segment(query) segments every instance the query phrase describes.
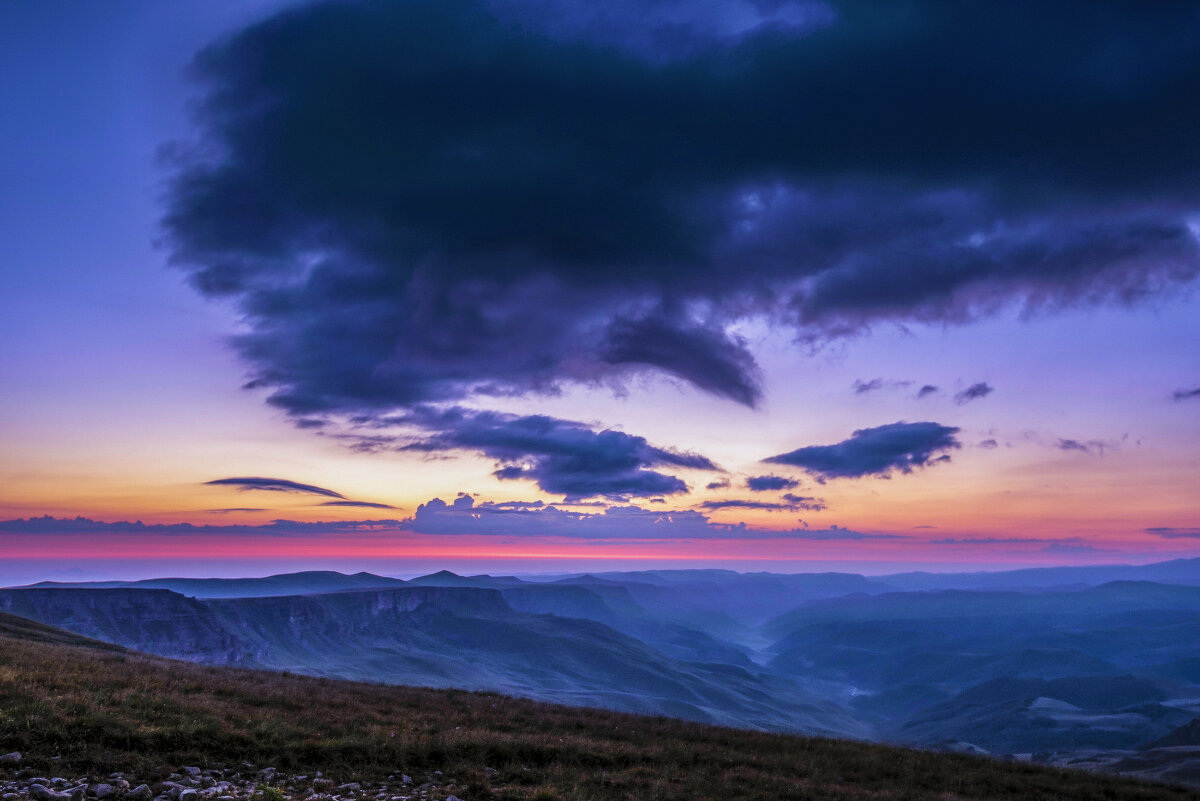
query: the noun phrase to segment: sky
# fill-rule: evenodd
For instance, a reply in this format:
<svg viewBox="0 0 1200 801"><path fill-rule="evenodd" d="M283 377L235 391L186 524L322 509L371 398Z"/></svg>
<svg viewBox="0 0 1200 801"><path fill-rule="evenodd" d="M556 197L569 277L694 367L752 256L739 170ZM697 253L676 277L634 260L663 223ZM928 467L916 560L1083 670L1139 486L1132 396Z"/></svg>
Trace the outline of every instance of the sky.
<svg viewBox="0 0 1200 801"><path fill-rule="evenodd" d="M1189 2L823 0L464 0L318 3L191 0L171 4L16 0L0 10L0 563L0 580L261 574L297 569L519 573L676 567L882 572L1155 561L1200 555L1200 119L1200 8Z"/></svg>

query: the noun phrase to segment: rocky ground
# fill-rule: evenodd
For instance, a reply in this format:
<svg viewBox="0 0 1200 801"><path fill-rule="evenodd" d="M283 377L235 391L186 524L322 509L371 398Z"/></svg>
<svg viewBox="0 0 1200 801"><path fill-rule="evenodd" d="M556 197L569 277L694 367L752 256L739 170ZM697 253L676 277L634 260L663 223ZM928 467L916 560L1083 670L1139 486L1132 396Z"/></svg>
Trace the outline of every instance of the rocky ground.
<svg viewBox="0 0 1200 801"><path fill-rule="evenodd" d="M390 775L382 782L342 782L318 772L312 775L288 775L270 767L262 768L246 763L236 766L199 767L182 766L162 780L146 780L129 773L77 777L41 776L21 767L21 753L0 755L0 801L177 801L462 801L453 792L464 789L452 783L443 783L441 770L417 778L401 773ZM490 768L485 768L485 774L495 774Z"/></svg>

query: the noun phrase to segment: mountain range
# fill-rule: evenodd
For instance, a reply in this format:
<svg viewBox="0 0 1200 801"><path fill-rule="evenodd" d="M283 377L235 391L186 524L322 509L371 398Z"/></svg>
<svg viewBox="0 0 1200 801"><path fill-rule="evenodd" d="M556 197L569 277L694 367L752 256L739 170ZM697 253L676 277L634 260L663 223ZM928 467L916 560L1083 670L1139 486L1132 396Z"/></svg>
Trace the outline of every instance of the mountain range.
<svg viewBox="0 0 1200 801"><path fill-rule="evenodd" d="M132 582L50 583L0 590L0 610L103 642L178 659L383 683L490 691L567 704L669 716L710 723L1013 756L1022 759L1114 769L1156 747L1155 772L1182 780L1200 780L1200 745L1186 741L1200 716L1200 559L1150 565L1060 568L967 574L744 574L719 570L648 571L550 576L462 576L445 571L408 580L362 573L309 572L249 579L166 578Z"/></svg>

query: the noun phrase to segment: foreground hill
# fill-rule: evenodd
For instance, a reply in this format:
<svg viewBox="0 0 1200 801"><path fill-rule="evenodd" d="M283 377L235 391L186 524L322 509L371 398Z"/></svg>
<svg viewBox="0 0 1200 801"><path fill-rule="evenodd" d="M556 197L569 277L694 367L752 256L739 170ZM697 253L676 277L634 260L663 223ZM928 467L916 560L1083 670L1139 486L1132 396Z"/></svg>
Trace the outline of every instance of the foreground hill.
<svg viewBox="0 0 1200 801"><path fill-rule="evenodd" d="M123 770L136 781L162 779L174 765L236 765L238 770L269 766L314 777L317 770L336 781L370 780L404 771L419 782L437 778L425 795L433 801L454 792L466 801L491 798L501 801L571 799L891 799L980 801L1030 799L1192 799L1200 796L1183 788L1015 763L841 741L749 732L670 720L556 706L494 695L385 686L191 664L109 649L43 626L0 618L0 751L22 751L27 771L100 777ZM295 785L289 783L282 794L260 793L263 799L289 797Z"/></svg>

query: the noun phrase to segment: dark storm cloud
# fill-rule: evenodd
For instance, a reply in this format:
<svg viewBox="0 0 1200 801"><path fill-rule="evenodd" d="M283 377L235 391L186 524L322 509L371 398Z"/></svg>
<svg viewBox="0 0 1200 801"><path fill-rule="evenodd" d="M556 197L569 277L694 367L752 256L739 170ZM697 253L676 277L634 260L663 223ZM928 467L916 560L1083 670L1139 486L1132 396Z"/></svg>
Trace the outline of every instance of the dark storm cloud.
<svg viewBox="0 0 1200 801"><path fill-rule="evenodd" d="M1187 390L1178 390L1173 393L1174 400L1179 401L1200 398L1200 387Z"/></svg>
<svg viewBox="0 0 1200 801"><path fill-rule="evenodd" d="M755 406L761 394L759 369L743 341L731 339L722 333L696 326L686 330L655 319L636 321L618 320L609 328L608 337L601 354L604 361L613 365L631 364L655 367L689 381L702 390L751 406Z"/></svg>
<svg viewBox="0 0 1200 801"><path fill-rule="evenodd" d="M1192 281L1200 267L1191 221L1200 205L1200 117L1191 110L1200 91L1200 4L1114 0L864 0L733 3L414 0L319 4L285 11L206 50L195 63L203 88L195 147L177 147L163 228L173 259L205 295L231 299L248 327L235 344L271 401L308 427L335 416L370 415L500 395L556 392L564 383L619 384L637 373L668 374L722 398L753 407L761 396L761 373L737 325L755 318L815 342L889 321L964 322L1009 306L1032 310L1136 300ZM606 482L584 473L576 481L534 451L527 470L510 448L502 477L526 475L566 491L605 494ZM680 492L683 485L635 460L613 494ZM443 446L479 450L448 429ZM919 456L881 465L905 469L924 463Z"/></svg>
<svg viewBox="0 0 1200 801"><path fill-rule="evenodd" d="M960 405L966 404L971 401L985 397L993 392L994 388L989 385L985 382L980 382L972 385L955 395L955 402Z"/></svg>
<svg viewBox="0 0 1200 801"><path fill-rule="evenodd" d="M284 479L257 477L233 477L207 481L204 485L217 486L230 486L242 491L266 491L305 494L312 494L345 500L344 496L332 490L312 485L304 484Z"/></svg>
<svg viewBox="0 0 1200 801"><path fill-rule="evenodd" d="M774 475L758 476L748 477L745 482L747 489L756 492L788 490L796 488L800 482L796 480Z"/></svg>
<svg viewBox="0 0 1200 801"><path fill-rule="evenodd" d="M395 509L396 507L387 504L371 502L346 500L334 501L324 502L319 505L323 506L346 507L362 508L385 509Z"/></svg>
<svg viewBox="0 0 1200 801"><path fill-rule="evenodd" d="M915 468L949 460L948 450L960 448L960 444L955 435L960 429L931 422L907 423L902 421L878 427L856 430L849 439L832 445L804 447L791 452L767 458L763 462L800 467L821 479L860 477L869 475L888 477L894 469L907 474Z"/></svg>
<svg viewBox="0 0 1200 801"><path fill-rule="evenodd" d="M543 490L572 498L601 497L616 499L677 494L689 491L686 484L679 478L649 468L668 468L713 471L718 467L699 454L652 446L645 438L613 430L596 431L580 423L541 415L519 416L454 408L443 410L418 408L403 421L431 432L399 447L408 451L434 452L464 450L477 452L499 463L494 475L503 480L527 479L535 482Z"/></svg>

